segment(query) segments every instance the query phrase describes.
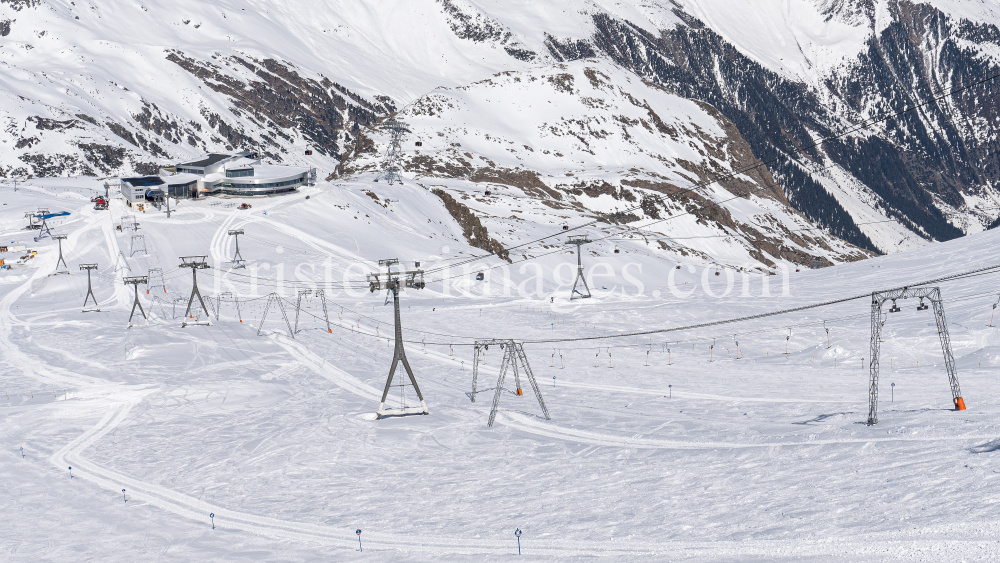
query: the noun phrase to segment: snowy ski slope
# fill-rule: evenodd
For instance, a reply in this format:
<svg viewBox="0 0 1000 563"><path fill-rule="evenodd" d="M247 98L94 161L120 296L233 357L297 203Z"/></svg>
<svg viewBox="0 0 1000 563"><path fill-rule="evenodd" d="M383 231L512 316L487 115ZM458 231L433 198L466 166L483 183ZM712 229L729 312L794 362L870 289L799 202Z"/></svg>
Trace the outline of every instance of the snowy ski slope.
<svg viewBox="0 0 1000 563"><path fill-rule="evenodd" d="M437 198L414 184L378 189L379 202L365 193L372 183L324 184L237 210L238 199L183 201L171 218L154 211L136 214L146 251L132 249L132 231L115 229L129 213L115 200L110 211L93 211L89 199L98 181L50 179L0 188L0 245L21 241L39 254L0 276L0 444L2 558L14 561L110 560L505 560L516 554L515 527L526 558L709 561L986 561L998 558L995 494L1000 402L995 395L1000 337L990 323L997 273L943 281L942 289L967 412L953 412L932 316L909 301L886 321L879 425L867 427L869 304L866 298L756 321L636 337L578 340L734 318L855 295L995 265L996 230L909 252L825 268L770 276L765 296L761 278L696 260L648 251L643 243L595 243L583 257L596 296L583 303L566 299L576 258L564 250L559 222L529 213L515 234L491 230L507 247L527 242L506 261L480 257ZM432 415L373 421L390 359L391 308L363 282L379 258L421 261L429 288L403 292L404 341ZM545 421L530 391L518 398L508 377L495 427L486 427L501 351L490 348L481 367L477 402L469 402L473 337L522 339L552 419ZM213 268L198 274L202 292L213 300L227 290L240 296L242 319L224 298L212 326L182 327L173 299L189 297L191 275L177 268L179 256L205 254ZM265 295L279 290L292 323L296 290L325 288L332 331L328 333L318 300L305 300L294 339L273 310L257 336ZM72 272L56 276L57 246L24 230L24 213L40 207L72 213L53 222ZM162 267L167 289L139 293L151 321L126 329L132 295L120 278ZM93 285L103 312L81 313L87 278L77 264L98 262ZM252 267L230 272L233 227L246 230L239 248ZM604 237L608 230L586 227L572 233ZM356 551L359 527L365 552Z"/></svg>

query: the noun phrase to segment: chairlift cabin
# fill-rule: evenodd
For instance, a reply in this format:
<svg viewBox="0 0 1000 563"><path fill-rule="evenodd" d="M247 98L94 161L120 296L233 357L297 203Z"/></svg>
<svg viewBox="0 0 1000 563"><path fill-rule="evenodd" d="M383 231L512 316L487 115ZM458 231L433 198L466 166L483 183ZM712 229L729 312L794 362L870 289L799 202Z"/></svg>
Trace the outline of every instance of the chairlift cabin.
<svg viewBox="0 0 1000 563"><path fill-rule="evenodd" d="M567 230L570 228L566 225L563 225L562 228L563 230Z"/></svg>
<svg viewBox="0 0 1000 563"><path fill-rule="evenodd" d="M617 254L621 253L620 252L620 249L616 247L614 249L614 253Z"/></svg>
<svg viewBox="0 0 1000 563"><path fill-rule="evenodd" d="M414 145L419 147L422 146L422 141L416 141Z"/></svg>
<svg viewBox="0 0 1000 563"><path fill-rule="evenodd" d="M483 281L484 279L484 272L479 272L478 274L477 272L476 279L478 281Z"/></svg>
<svg viewBox="0 0 1000 563"><path fill-rule="evenodd" d="M308 156L313 154L313 151L311 150L305 150L304 154Z"/></svg>
<svg viewBox="0 0 1000 563"><path fill-rule="evenodd" d="M485 193L486 196L490 196L491 195L491 191L490 190L486 190Z"/></svg>

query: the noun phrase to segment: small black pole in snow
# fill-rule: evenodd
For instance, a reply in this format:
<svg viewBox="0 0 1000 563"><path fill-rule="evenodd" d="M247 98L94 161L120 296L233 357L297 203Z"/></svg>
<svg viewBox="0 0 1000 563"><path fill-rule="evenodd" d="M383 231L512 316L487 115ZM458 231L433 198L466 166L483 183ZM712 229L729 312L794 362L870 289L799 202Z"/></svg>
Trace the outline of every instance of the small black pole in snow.
<svg viewBox="0 0 1000 563"><path fill-rule="evenodd" d="M894 402L894 392L895 382L891 383L891 402Z"/></svg>
<svg viewBox="0 0 1000 563"><path fill-rule="evenodd" d="M126 504L127 502L127 498L125 497L126 489L123 488L122 491L123 495L123 499Z"/></svg>
<svg viewBox="0 0 1000 563"><path fill-rule="evenodd" d="M552 377L553 381L553 387L555 387L556 380L556 376L554 376Z"/></svg>
<svg viewBox="0 0 1000 563"><path fill-rule="evenodd" d="M668 384L668 394L669 392L668 398L672 398L672 384Z"/></svg>
<svg viewBox="0 0 1000 563"><path fill-rule="evenodd" d="M522 533L520 529L519 528L515 530L515 535L517 539L518 548L518 552L519 556L521 554L520 543L519 539Z"/></svg>
<svg viewBox="0 0 1000 563"><path fill-rule="evenodd" d="M23 453L23 447L20 447L20 451L22 456L22 460L25 457Z"/></svg>
<svg viewBox="0 0 1000 563"><path fill-rule="evenodd" d="M361 542L361 533L362 533L361 529L357 529L356 532L359 542L359 551L363 551L363 550Z"/></svg>
<svg viewBox="0 0 1000 563"><path fill-rule="evenodd" d="M213 531L215 529L214 522L214 513L210 513L210 518L212 522L212 527Z"/></svg>
<svg viewBox="0 0 1000 563"><path fill-rule="evenodd" d="M71 479L73 478L72 473L72 468L70 465L68 468L71 478Z"/></svg>

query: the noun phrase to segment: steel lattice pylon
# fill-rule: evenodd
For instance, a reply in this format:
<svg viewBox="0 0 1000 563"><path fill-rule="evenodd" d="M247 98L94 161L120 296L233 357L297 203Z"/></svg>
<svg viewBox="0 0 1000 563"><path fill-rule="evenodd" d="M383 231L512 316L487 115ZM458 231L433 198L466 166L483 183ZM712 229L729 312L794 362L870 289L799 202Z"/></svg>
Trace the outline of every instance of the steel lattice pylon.
<svg viewBox="0 0 1000 563"><path fill-rule="evenodd" d="M923 299L928 299L932 304L954 404L956 410L965 410L966 408L957 377L957 372L951 346L940 289L936 287L921 287L913 288L905 287L892 290L872 293L871 340L870 359L870 407L867 425L875 425L878 421L877 413L878 399L879 355L884 322L882 308L887 301L894 303L888 312L896 312L900 311L896 304L898 299L919 298L921 302L917 310L924 310L928 308Z"/></svg>
<svg viewBox="0 0 1000 563"><path fill-rule="evenodd" d="M546 420L551 420L523 348L523 344L510 339L493 339L489 340L477 340L474 347L473 378L472 392L470 396L472 402L475 402L477 390L478 368L481 354L491 345L500 346L504 353L487 427L492 427L494 422L506 374L508 369L513 371L515 379L516 392L518 396L522 395L518 365L523 371L531 385Z"/></svg>
<svg viewBox="0 0 1000 563"><path fill-rule="evenodd" d="M391 136L389 145L381 163L380 169L375 181L384 180L390 185L403 182L402 178L400 174L399 160L402 154L401 141L403 135L410 132L406 124L395 119L391 118L382 125L382 130L389 132Z"/></svg>

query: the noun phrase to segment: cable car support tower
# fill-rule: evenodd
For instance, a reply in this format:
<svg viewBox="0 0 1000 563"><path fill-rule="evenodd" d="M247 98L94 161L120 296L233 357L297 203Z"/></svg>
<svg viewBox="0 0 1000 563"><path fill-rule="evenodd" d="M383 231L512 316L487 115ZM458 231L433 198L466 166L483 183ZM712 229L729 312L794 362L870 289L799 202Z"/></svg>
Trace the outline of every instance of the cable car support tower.
<svg viewBox="0 0 1000 563"><path fill-rule="evenodd" d="M470 396L472 402L475 402L477 390L478 367L481 355L487 350L490 345L499 346L505 351L501 366L487 427L492 427L496 415L505 377L508 369L512 370L515 378L515 395L523 396L518 368L519 364L521 369L528 378L546 420L551 420L549 413L545 404L523 348L523 344L509 339L493 339L489 340L477 340L474 347L473 378L472 392Z"/></svg>
<svg viewBox="0 0 1000 563"><path fill-rule="evenodd" d="M228 234L235 237L235 253L232 262L232 269L237 269L246 268L246 262L242 257L239 248L238 236L244 234L244 229L234 229L228 230Z"/></svg>
<svg viewBox="0 0 1000 563"><path fill-rule="evenodd" d="M87 264L80 264L79 269L87 271L88 277L88 288L82 312L100 312L99 305L95 296L92 290L91 272L98 269L98 264L94 263ZM93 299L95 304L93 309L87 309L87 304L90 299Z"/></svg>
<svg viewBox="0 0 1000 563"><path fill-rule="evenodd" d="M385 266L386 274L374 273L367 275L371 293L384 289L392 294L394 309L394 325L395 345L392 362L377 414L378 419L390 416L394 416L414 414L430 414L405 354L401 325L399 293L405 288L422 289L426 286L423 280L423 270L393 271L392 267L399 264L398 259L385 259L379 261L379 266ZM420 407L408 407L403 404L397 409L386 409L386 401L394 376L396 369L401 362L420 401Z"/></svg>
<svg viewBox="0 0 1000 563"><path fill-rule="evenodd" d="M382 130L387 131L391 134L389 146L381 164L380 170L374 182L384 180L390 185L397 183L403 183L402 178L399 174L400 170L399 161L402 155L401 140L403 135L410 132L408 126L404 123L393 118L391 118L382 125Z"/></svg>
<svg viewBox="0 0 1000 563"><path fill-rule="evenodd" d="M211 325L211 315L200 293L197 282L197 269L208 269L207 256L196 256L180 257L182 263L178 267L191 268L193 276L193 284L192 291L181 327L185 327L191 324L202 324ZM188 321L192 318L191 311L194 299L196 295L204 311L206 320L205 322Z"/></svg>
<svg viewBox="0 0 1000 563"><path fill-rule="evenodd" d="M122 278L125 285L133 285L134 289L134 300L133 305L129 319L128 327L130 328L134 325L131 324L136 307L138 307L147 325L148 325L148 318L143 308L139 299L138 288L139 284L148 285L148 276L130 276Z"/></svg>
<svg viewBox="0 0 1000 563"><path fill-rule="evenodd" d="M578 271L571 294L571 300L577 298L577 294L581 298L591 298L591 293L584 275L584 269L582 265L582 261L581 248L583 244L591 243L592 241L585 236L573 236L564 244L571 245L576 245L577 249L576 251L578 260ZM578 285L582 282L585 293L577 290Z"/></svg>
<svg viewBox="0 0 1000 563"><path fill-rule="evenodd" d="M967 410L957 378L957 370L952 352L940 289L936 287L919 287L913 288L905 287L892 290L872 293L870 368L870 408L867 424L870 426L878 423L877 411L878 399L879 355L884 322L882 308L887 301L891 301L892 305L888 312L892 313L902 311L895 302L900 299L919 298L918 311L926 310L928 306L924 303L925 298L931 302L936 323L952 394L955 410Z"/></svg>
<svg viewBox="0 0 1000 563"><path fill-rule="evenodd" d="M65 273L69 273L68 266L63 256L62 247L62 241L66 239L67 235L63 234L59 234L52 237L58 242L58 246L59 254L56 267L56 274ZM61 263L64 269L59 271L59 264Z"/></svg>

